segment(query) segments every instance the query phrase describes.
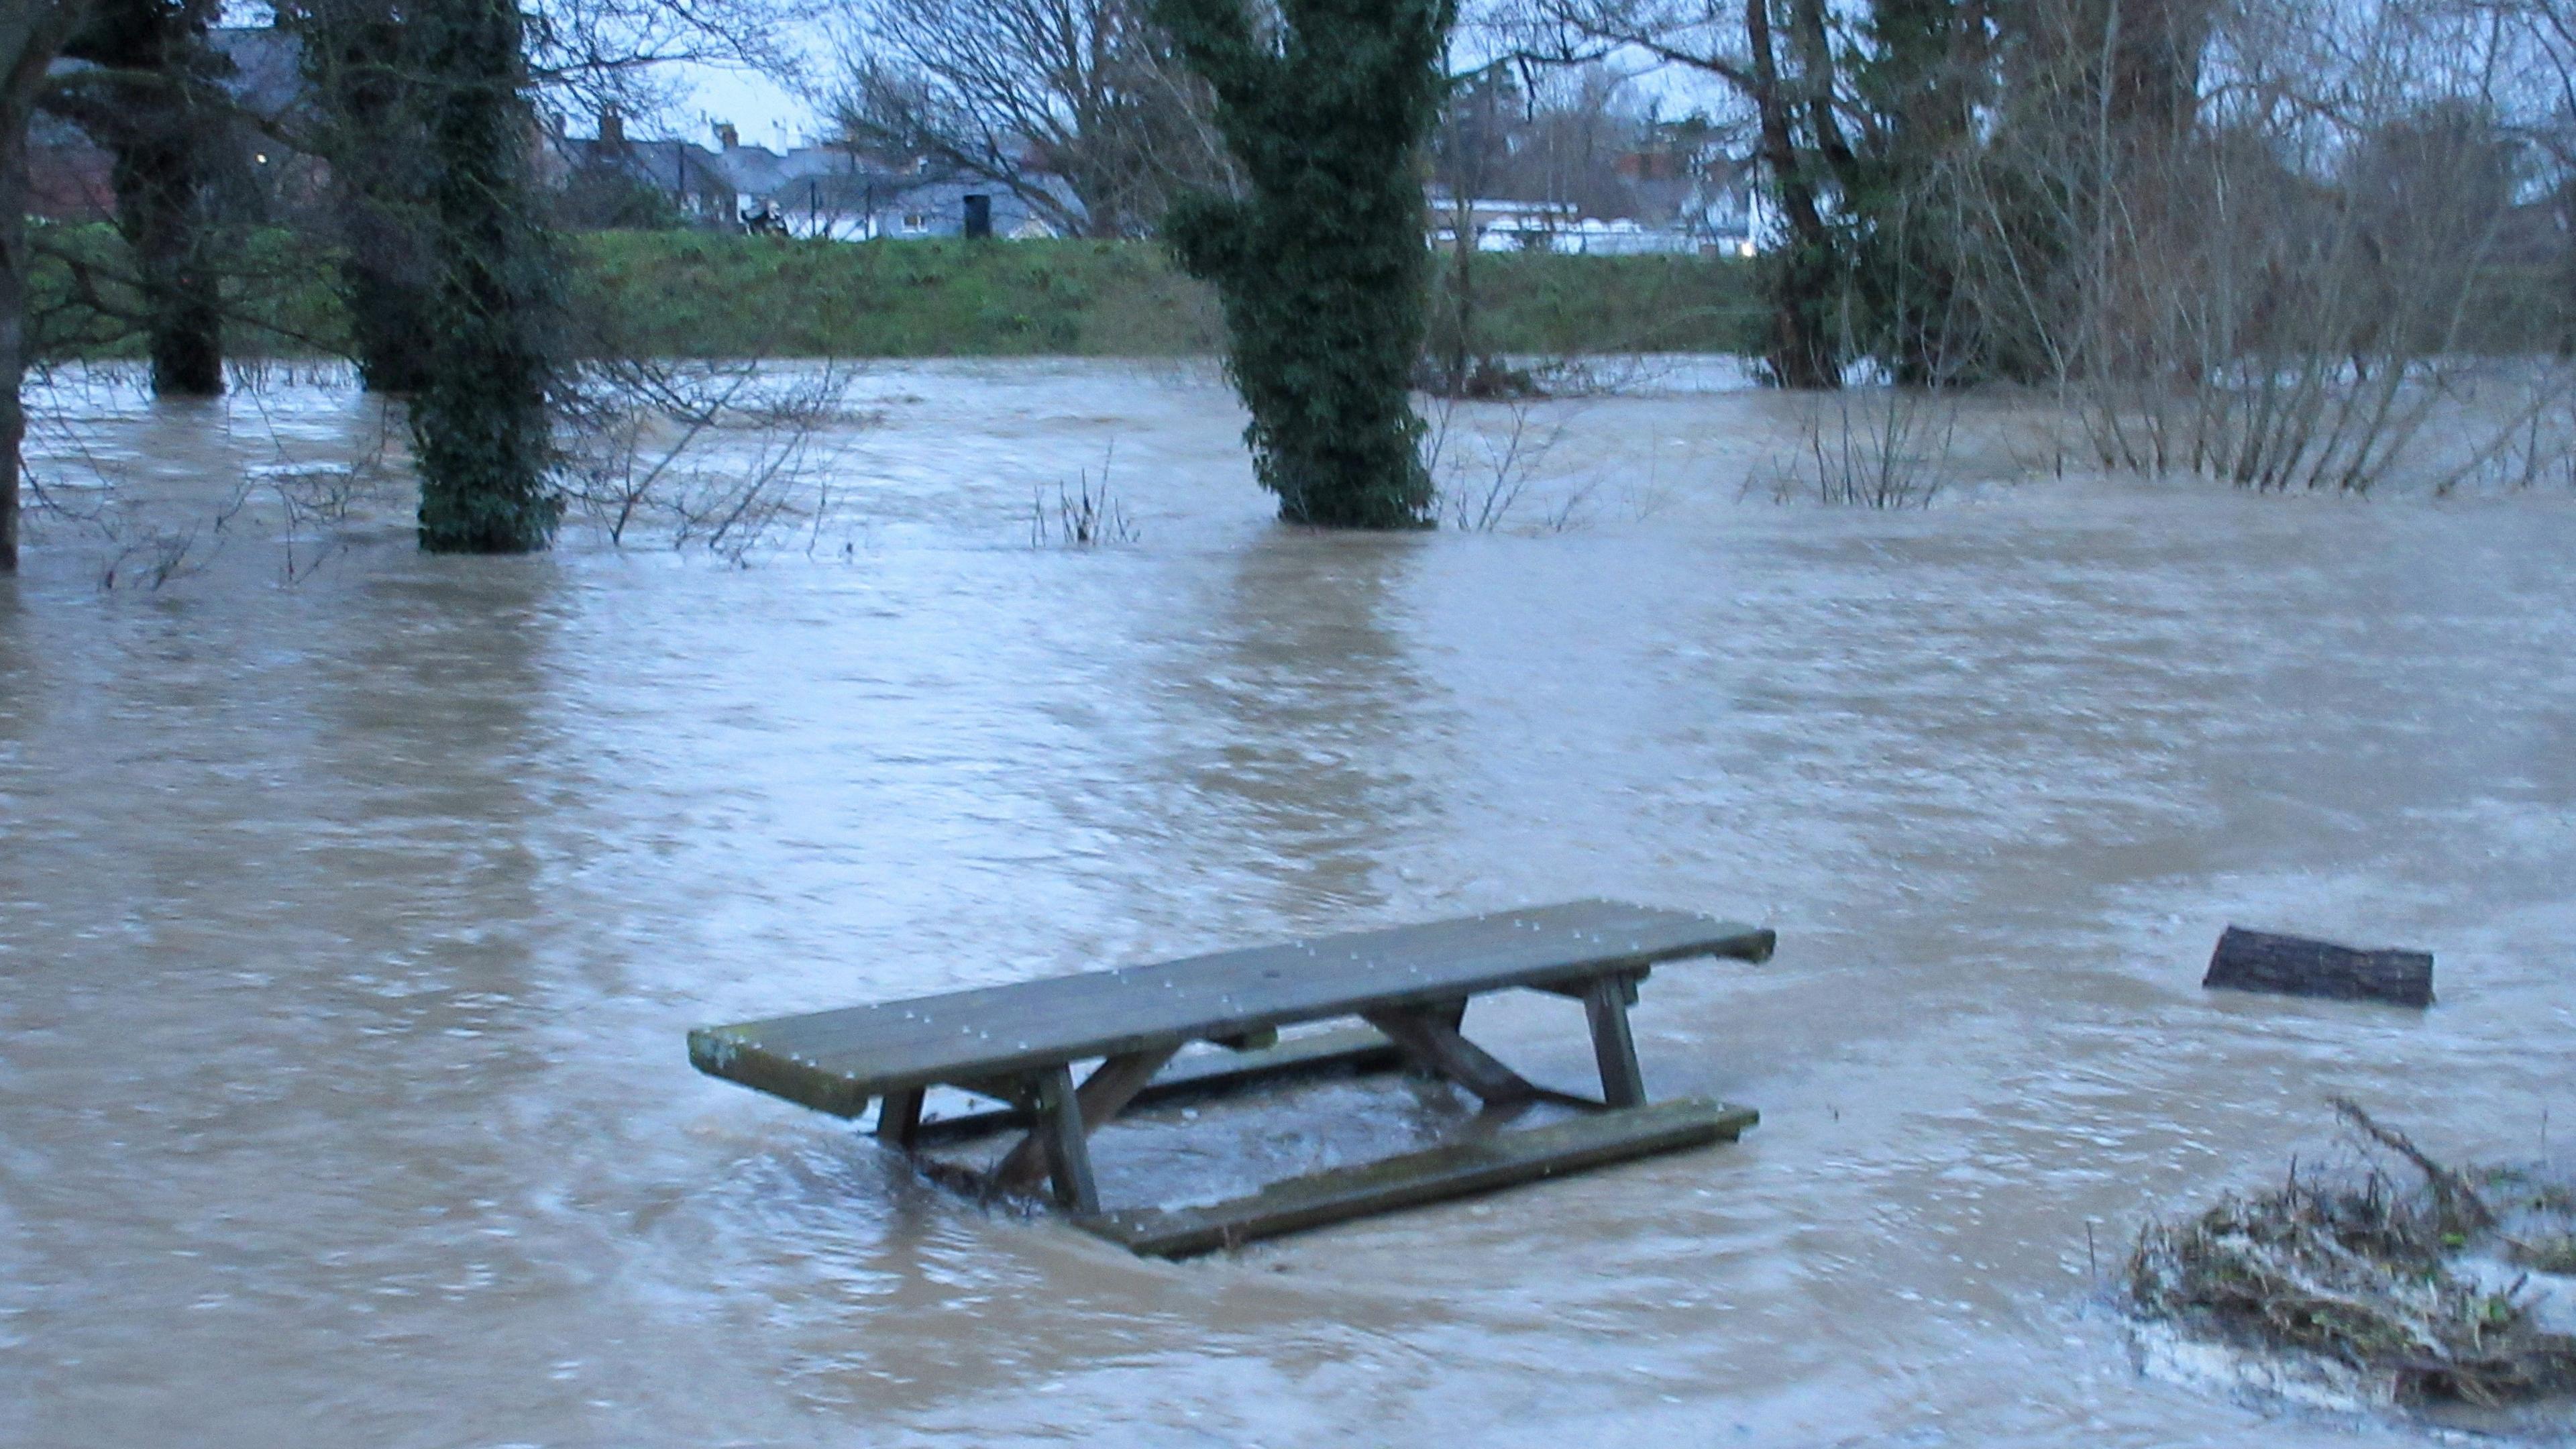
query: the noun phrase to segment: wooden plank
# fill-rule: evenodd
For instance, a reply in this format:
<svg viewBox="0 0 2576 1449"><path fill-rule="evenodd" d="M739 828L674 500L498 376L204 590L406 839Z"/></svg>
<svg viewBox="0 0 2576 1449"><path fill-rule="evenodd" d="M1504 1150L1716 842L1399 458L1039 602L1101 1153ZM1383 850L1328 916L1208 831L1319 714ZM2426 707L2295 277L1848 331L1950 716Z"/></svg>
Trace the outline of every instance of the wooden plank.
<svg viewBox="0 0 2576 1449"><path fill-rule="evenodd" d="M1033 1074L1038 1116L1037 1134L1043 1141L1056 1202L1077 1215L1097 1214L1098 1200L1080 1103L1068 1067L1060 1066Z"/></svg>
<svg viewBox="0 0 2576 1449"><path fill-rule="evenodd" d="M1276 1047L1236 1054L1177 1058L1132 1100L1131 1107L1159 1107L1220 1098L1252 1087L1308 1078L1389 1071L1403 1066L1403 1052L1374 1028L1360 1026L1313 1033L1286 1040ZM999 1109L924 1120L915 1139L923 1146L950 1144L1028 1126L1028 1115L1015 1109Z"/></svg>
<svg viewBox="0 0 2576 1449"><path fill-rule="evenodd" d="M1759 962L1773 950L1772 931L1693 914L1601 901L1582 902L1234 951L1169 962L706 1029L690 1033L691 1060L699 1069L821 1110L855 1117L887 1090L951 1080L1022 1073L1038 1067L1197 1040L1217 1039L1386 1007L1419 1006L1498 989L1579 981L1606 972L1630 973L1666 961L1714 955Z"/></svg>
<svg viewBox="0 0 2576 1449"><path fill-rule="evenodd" d="M1116 1117L1172 1056L1175 1049L1167 1047L1108 1058L1085 1079L1076 1093L1077 1116L1086 1137ZM1047 1145L1048 1127L1043 1123L1029 1134L1003 1158L990 1175L995 1186L1003 1191L1026 1192L1048 1173L1051 1154Z"/></svg>
<svg viewBox="0 0 2576 1449"><path fill-rule="evenodd" d="M1643 1105L1646 1096L1627 1013L1633 987L1617 977L1596 977L1584 999L1605 1103L1614 1109Z"/></svg>
<svg viewBox="0 0 2576 1449"><path fill-rule="evenodd" d="M2333 999L2364 1000L2417 1008L2431 1006L2434 957L2428 952L2398 949L2360 950L2323 941L2249 930L2229 924L2216 945L2203 985L2208 988L2269 992Z"/></svg>
<svg viewBox="0 0 2576 1449"><path fill-rule="evenodd" d="M1395 1070L1403 1064L1402 1051L1373 1027L1354 1025L1286 1038L1273 1047L1230 1054L1177 1057L1136 1099L1135 1106L1162 1106L1220 1097L1252 1085L1265 1085L1293 1079Z"/></svg>
<svg viewBox="0 0 2576 1449"><path fill-rule="evenodd" d="M1468 1088L1489 1106L1532 1101L1540 1091L1494 1057L1462 1037L1443 1009L1376 1010L1365 1015L1368 1022L1400 1046L1424 1070Z"/></svg>
<svg viewBox="0 0 2576 1449"><path fill-rule="evenodd" d="M1646 1155L1732 1140L1759 1120L1754 1111L1705 1099L1682 1100L1605 1112L1273 1183L1251 1195L1203 1207L1123 1210L1079 1219L1080 1225L1143 1256L1184 1257L1340 1221L1467 1195Z"/></svg>

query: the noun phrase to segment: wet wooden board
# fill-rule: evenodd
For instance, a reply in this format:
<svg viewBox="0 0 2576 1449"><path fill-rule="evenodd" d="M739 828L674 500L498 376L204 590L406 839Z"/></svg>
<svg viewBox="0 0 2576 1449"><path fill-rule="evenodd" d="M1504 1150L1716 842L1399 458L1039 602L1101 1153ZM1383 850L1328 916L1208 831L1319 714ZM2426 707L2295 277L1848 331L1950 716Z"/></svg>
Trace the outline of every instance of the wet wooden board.
<svg viewBox="0 0 2576 1449"><path fill-rule="evenodd" d="M1276 1182L1251 1195L1207 1206L1116 1211L1076 1219L1080 1226L1142 1255L1179 1258L1382 1212L1437 1202L1647 1155L1733 1140L1759 1120L1755 1111L1700 1098L1601 1112L1536 1128L1509 1132Z"/></svg>
<svg viewBox="0 0 2576 1449"><path fill-rule="evenodd" d="M934 1084L1006 1078L1055 1065L1396 1007L1434 1005L1504 988L1562 986L1696 956L1727 956L1759 963L1772 953L1772 931L1695 914L1596 900L1216 953L1173 961L705 1029L689 1034L690 1057L698 1069L825 1112L856 1118L875 1096Z"/></svg>
<svg viewBox="0 0 2576 1449"><path fill-rule="evenodd" d="M1403 1051L1374 1029L1365 1026L1312 1033L1251 1051L1176 1058L1132 1099L1131 1110L1210 1100L1253 1087L1316 1077L1388 1071L1403 1065ZM922 1120L915 1133L917 1146L951 1144L1029 1125L1027 1113L1005 1108Z"/></svg>

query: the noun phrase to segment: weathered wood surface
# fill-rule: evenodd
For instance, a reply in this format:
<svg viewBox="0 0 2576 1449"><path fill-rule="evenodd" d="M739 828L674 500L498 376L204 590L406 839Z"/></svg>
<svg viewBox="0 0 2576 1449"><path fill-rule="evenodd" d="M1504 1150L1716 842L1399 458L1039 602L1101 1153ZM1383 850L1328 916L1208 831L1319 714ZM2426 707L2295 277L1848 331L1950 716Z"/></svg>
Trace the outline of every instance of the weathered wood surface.
<svg viewBox="0 0 2576 1449"><path fill-rule="evenodd" d="M2332 999L2365 1000L2423 1009L2433 1003L2431 953L2399 949L2361 950L2317 940L2249 930L2230 924L2218 939L2203 987L2287 994Z"/></svg>
<svg viewBox="0 0 2576 1449"><path fill-rule="evenodd" d="M1168 1106L1213 1099L1255 1087L1306 1078L1391 1070L1404 1064L1403 1051L1372 1028L1364 1026L1323 1031L1288 1039L1271 1047L1227 1055L1209 1054L1176 1058L1131 1100L1132 1107ZM932 1146L956 1143L1028 1125L1030 1118L1020 1110L1005 1108L921 1120L912 1132L912 1145ZM888 1097L900 1106L901 1092ZM887 1137L881 1119L877 1135Z"/></svg>
<svg viewBox="0 0 2576 1449"><path fill-rule="evenodd" d="M912 1151L919 1145L923 1123L924 1089L912 1088L891 1093L881 1101L874 1134L880 1141L897 1150Z"/></svg>
<svg viewBox="0 0 2576 1449"><path fill-rule="evenodd" d="M1594 979L1584 997L1605 1103L1614 1109L1641 1105L1647 1100L1641 1070L1635 1051L1627 1010L1633 991L1633 982L1608 976Z"/></svg>
<svg viewBox="0 0 2576 1449"><path fill-rule="evenodd" d="M1035 1075L1037 1122L1030 1135L1046 1161L1045 1176L1051 1181L1058 1205L1080 1215L1095 1215L1100 1208L1087 1144L1088 1130L1068 1067L1060 1065Z"/></svg>
<svg viewBox="0 0 2576 1449"><path fill-rule="evenodd" d="M1169 1060L1176 1048L1166 1047L1107 1059L1082 1082L1076 1093L1079 1120L1086 1135L1118 1116ZM1050 1169L1051 1153L1047 1147L1045 1130L1041 1126L1016 1146L990 1174L993 1183L1002 1190L1017 1192L1031 1189Z"/></svg>
<svg viewBox="0 0 2576 1449"><path fill-rule="evenodd" d="M1580 902L1218 953L1160 963L705 1029L690 1033L691 1060L699 1069L822 1111L856 1118L880 1095L933 1084L1004 1078L1073 1061L1258 1033L1263 1029L1381 1009L1430 1006L1501 988L1576 985L1602 974L1636 975L1659 963L1705 955L1764 961L1773 949L1773 931L1694 914L1604 901Z"/></svg>
<svg viewBox="0 0 2576 1449"><path fill-rule="evenodd" d="M1373 1009L1364 1019L1398 1045L1420 1070L1463 1086L1489 1106L1528 1102L1540 1095L1540 1090L1462 1035L1443 1009Z"/></svg>
<svg viewBox="0 0 2576 1449"><path fill-rule="evenodd" d="M1517 1130L1274 1183L1248 1196L1208 1206L1113 1211L1079 1220L1083 1227L1143 1255L1183 1257L1372 1214L1470 1195L1545 1177L1643 1156L1734 1139L1759 1119L1754 1110L1694 1098L1591 1114L1533 1129Z"/></svg>

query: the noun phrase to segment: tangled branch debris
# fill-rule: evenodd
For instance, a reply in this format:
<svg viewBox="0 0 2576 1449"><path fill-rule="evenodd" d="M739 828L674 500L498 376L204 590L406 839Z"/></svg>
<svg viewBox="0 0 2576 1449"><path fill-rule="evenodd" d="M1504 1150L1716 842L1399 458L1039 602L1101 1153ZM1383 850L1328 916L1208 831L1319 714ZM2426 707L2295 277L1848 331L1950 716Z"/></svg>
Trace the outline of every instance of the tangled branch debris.
<svg viewBox="0 0 2576 1449"><path fill-rule="evenodd" d="M2323 1358L2358 1372L2402 1403L2458 1402L2491 1405L2576 1394L2576 1279L2560 1276L2576 1268L2576 1194L2532 1171L2504 1168L2452 1170L2350 1101L2337 1098L2336 1113L2360 1139L2407 1161L2422 1181L2405 1185L2374 1166L2358 1177L2292 1173L2277 1189L2228 1197L2188 1223L2150 1223L2128 1266L2134 1305L2141 1316L2244 1348Z"/></svg>

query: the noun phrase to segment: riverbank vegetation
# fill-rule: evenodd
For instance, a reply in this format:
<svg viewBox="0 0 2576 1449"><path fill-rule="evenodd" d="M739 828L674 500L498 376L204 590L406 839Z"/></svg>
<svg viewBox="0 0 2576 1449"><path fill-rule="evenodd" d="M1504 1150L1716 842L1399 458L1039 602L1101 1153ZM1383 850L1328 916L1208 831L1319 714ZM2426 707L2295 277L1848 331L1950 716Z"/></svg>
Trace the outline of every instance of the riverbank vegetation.
<svg viewBox="0 0 2576 1449"><path fill-rule="evenodd" d="M574 233L561 238L577 347L598 354L674 357L1198 356L1221 350L1222 325L1212 288L1183 274L1156 242L1041 239L992 244L936 239L847 244L672 230ZM1671 352L1745 353L1759 346L1760 309L1753 264L1736 258L1503 253L1479 261L1479 329L1488 350L1511 355L1571 356ZM237 356L290 357L345 354L354 344L328 254L312 255L284 231L252 236L227 283L228 344ZM47 361L141 358L146 341L126 320L135 309L119 237L103 225L50 228L34 273L34 351Z"/></svg>
<svg viewBox="0 0 2576 1449"><path fill-rule="evenodd" d="M694 185L685 141L628 139L623 122L656 62L717 54L784 73L773 0L715 0L663 25L584 0L535 27L502 0L302 0L263 7L279 75L250 76L220 44L211 0L48 0L42 27L0 30L17 63L0 104L0 372L68 360L150 358L159 393L204 394L234 358L340 355L405 410L430 487L424 542L537 547L563 480L564 403L645 359L1222 354L1252 413L1256 472L1307 520L1393 526L1427 519L1425 432L1407 387L1474 399L1526 393L1520 357L1713 351L1757 358L1764 381L1820 395L1874 381L1908 396L1834 405L1777 492L1884 507L1935 496L1951 400L1970 387L2043 395L2068 422L2051 448L2059 467L2205 478L2263 492L2558 478L2576 453L2574 17L2566 0L2265 0L2249 6L2049 0L2007 9L1905 0L1758 0L1709 8L1604 0L1432 4L1383 35L1384 8L1315 0L1256 24L1228 0L1103 0L1075 27L1094 66L973 40L1017 26L1027 0L866 0L828 148L851 176L958 187L959 232L990 231L995 194L1015 195L1066 239L903 241L797 240L775 194ZM113 196L36 224L24 153L36 109L111 161ZM1551 248L1599 232L1590 176L1664 186L1662 240L1700 253L1567 257ZM1615 114L1614 85L1586 90L1620 56L1649 56L1698 89L1683 121ZM1304 478L1359 469L1394 506L1306 509ZM889 45L936 13L958 45ZM0 483L0 568L7 567L16 482ZM15 452L15 407L0 410L0 453ZM959 62L1000 68L973 88Z"/></svg>

